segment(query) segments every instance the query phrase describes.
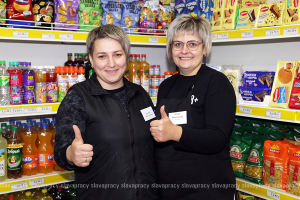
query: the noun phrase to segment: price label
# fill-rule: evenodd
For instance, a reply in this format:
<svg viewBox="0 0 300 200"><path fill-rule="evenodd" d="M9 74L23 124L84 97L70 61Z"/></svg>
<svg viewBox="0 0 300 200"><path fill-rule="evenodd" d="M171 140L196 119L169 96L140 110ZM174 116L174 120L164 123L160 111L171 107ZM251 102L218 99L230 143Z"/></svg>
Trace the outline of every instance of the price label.
<svg viewBox="0 0 300 200"><path fill-rule="evenodd" d="M149 37L149 43L158 43L158 38L155 38Z"/></svg>
<svg viewBox="0 0 300 200"><path fill-rule="evenodd" d="M242 38L252 38L253 36L253 31L245 31L247 32L242 32Z"/></svg>
<svg viewBox="0 0 300 200"><path fill-rule="evenodd" d="M36 108L32 107L34 108L24 108L24 113L32 113L36 112Z"/></svg>
<svg viewBox="0 0 300 200"><path fill-rule="evenodd" d="M52 112L52 106L44 106L46 107L41 107L41 112Z"/></svg>
<svg viewBox="0 0 300 200"><path fill-rule="evenodd" d="M269 117L281 119L281 112L276 111L266 110L266 117Z"/></svg>
<svg viewBox="0 0 300 200"><path fill-rule="evenodd" d="M24 114L24 108L14 108L13 110L14 114Z"/></svg>
<svg viewBox="0 0 300 200"><path fill-rule="evenodd" d="M69 174L69 180L75 180L75 174L73 173L74 174Z"/></svg>
<svg viewBox="0 0 300 200"><path fill-rule="evenodd" d="M7 109L0 109L0 114L6 115L5 114L7 113Z"/></svg>
<svg viewBox="0 0 300 200"><path fill-rule="evenodd" d="M59 39L66 40L73 40L73 34L59 34Z"/></svg>
<svg viewBox="0 0 300 200"><path fill-rule="evenodd" d="M221 33L223 34L218 34L218 39L228 39L229 38L229 34L227 33Z"/></svg>
<svg viewBox="0 0 300 200"><path fill-rule="evenodd" d="M217 40L217 34L212 34L212 40Z"/></svg>
<svg viewBox="0 0 300 200"><path fill-rule="evenodd" d="M294 28L284 28L283 33L283 35L291 35L298 34L298 27Z"/></svg>
<svg viewBox="0 0 300 200"><path fill-rule="evenodd" d="M14 109L12 108L8 108L10 109L6 109L6 114L10 115L8 114L14 114Z"/></svg>
<svg viewBox="0 0 300 200"><path fill-rule="evenodd" d="M239 112L245 113L251 115L252 115L252 108L245 107L241 106L239 106Z"/></svg>
<svg viewBox="0 0 300 200"><path fill-rule="evenodd" d="M156 107L157 102L157 98L153 99L152 100L153 103Z"/></svg>
<svg viewBox="0 0 300 200"><path fill-rule="evenodd" d="M44 178L42 178L38 179L29 181L29 185L30 187L33 186L40 185L44 184Z"/></svg>
<svg viewBox="0 0 300 200"><path fill-rule="evenodd" d="M28 186L27 182L19 182L21 183L11 184L11 188L12 190L16 190L24 188L27 188Z"/></svg>
<svg viewBox="0 0 300 200"><path fill-rule="evenodd" d="M265 35L268 36L276 36L280 35L280 29L272 29L270 30L265 30Z"/></svg>
<svg viewBox="0 0 300 200"><path fill-rule="evenodd" d="M277 200L280 200L280 194L276 193L272 191L267 190L267 196Z"/></svg>
<svg viewBox="0 0 300 200"><path fill-rule="evenodd" d="M46 33L42 33L42 39L55 39L55 34Z"/></svg>
<svg viewBox="0 0 300 200"><path fill-rule="evenodd" d="M28 32L22 31L13 31L13 37L26 38L28 38L28 34L29 36Z"/></svg>

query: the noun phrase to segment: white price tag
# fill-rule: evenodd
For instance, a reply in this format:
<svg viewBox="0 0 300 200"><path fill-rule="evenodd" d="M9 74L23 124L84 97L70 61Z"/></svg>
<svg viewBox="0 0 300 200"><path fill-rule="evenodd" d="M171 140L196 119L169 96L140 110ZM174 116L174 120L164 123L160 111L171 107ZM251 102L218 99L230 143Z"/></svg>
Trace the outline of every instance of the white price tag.
<svg viewBox="0 0 300 200"><path fill-rule="evenodd" d="M68 40L73 40L73 34L59 34L59 39Z"/></svg>
<svg viewBox="0 0 300 200"><path fill-rule="evenodd" d="M291 35L298 34L298 27L294 28L284 28L283 33L283 35Z"/></svg>
<svg viewBox="0 0 300 200"><path fill-rule="evenodd" d="M152 100L153 103L156 107L157 102L157 98L153 99Z"/></svg>
<svg viewBox="0 0 300 200"><path fill-rule="evenodd" d="M212 40L217 40L217 34L212 34Z"/></svg>
<svg viewBox="0 0 300 200"><path fill-rule="evenodd" d="M32 107L34 108L24 108L24 112L25 114L28 113L32 113L36 112L36 108Z"/></svg>
<svg viewBox="0 0 300 200"><path fill-rule="evenodd" d="M44 178L42 178L38 179L29 181L29 185L30 187L33 186L40 185L44 184Z"/></svg>
<svg viewBox="0 0 300 200"><path fill-rule="evenodd" d="M27 188L28 187L27 182L19 182L21 183L11 184L11 188L12 190L16 190L24 188Z"/></svg>
<svg viewBox="0 0 300 200"><path fill-rule="evenodd" d="M266 117L269 117L281 119L281 112L276 111L266 110Z"/></svg>
<svg viewBox="0 0 300 200"><path fill-rule="evenodd" d="M9 114L14 114L14 109L12 108L8 108L10 109L6 109L6 114L11 115Z"/></svg>
<svg viewBox="0 0 300 200"><path fill-rule="evenodd" d="M276 36L280 35L280 29L273 29L269 30L265 30L265 36Z"/></svg>
<svg viewBox="0 0 300 200"><path fill-rule="evenodd" d="M253 36L253 31L245 31L247 32L242 32L242 38L252 38Z"/></svg>
<svg viewBox="0 0 300 200"><path fill-rule="evenodd" d="M0 114L6 114L7 113L7 109L0 109Z"/></svg>
<svg viewBox="0 0 300 200"><path fill-rule="evenodd" d="M69 174L69 180L75 180L75 174L73 173L74 174Z"/></svg>
<svg viewBox="0 0 300 200"><path fill-rule="evenodd" d="M28 32L22 31L13 31L13 37L28 38Z"/></svg>
<svg viewBox="0 0 300 200"><path fill-rule="evenodd" d="M155 38L149 37L149 43L158 43L158 38Z"/></svg>
<svg viewBox="0 0 300 200"><path fill-rule="evenodd" d="M42 112L42 107L35 107L35 112Z"/></svg>
<svg viewBox="0 0 300 200"><path fill-rule="evenodd" d="M277 200L280 200L280 194L276 193L272 191L267 190L267 196Z"/></svg>
<svg viewBox="0 0 300 200"><path fill-rule="evenodd" d="M44 106L46 107L41 107L41 112L52 112L52 106Z"/></svg>
<svg viewBox="0 0 300 200"><path fill-rule="evenodd" d="M14 108L13 110L14 114L24 114L24 108Z"/></svg>
<svg viewBox="0 0 300 200"><path fill-rule="evenodd" d="M218 39L228 39L229 38L229 34L227 33L221 33L223 34L218 34Z"/></svg>
<svg viewBox="0 0 300 200"><path fill-rule="evenodd" d="M252 115L252 108L245 107L241 106L239 106L239 112L240 112Z"/></svg>
<svg viewBox="0 0 300 200"><path fill-rule="evenodd" d="M42 33L42 39L55 39L55 34L46 33Z"/></svg>

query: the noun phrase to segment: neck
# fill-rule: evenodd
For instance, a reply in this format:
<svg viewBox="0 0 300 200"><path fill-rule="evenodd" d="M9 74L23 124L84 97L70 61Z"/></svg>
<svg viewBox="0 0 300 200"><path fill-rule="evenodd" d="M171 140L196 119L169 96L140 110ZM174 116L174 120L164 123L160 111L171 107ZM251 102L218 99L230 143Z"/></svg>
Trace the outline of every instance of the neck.
<svg viewBox="0 0 300 200"><path fill-rule="evenodd" d="M119 81L115 83L109 84L103 81L97 76L97 80L98 80L103 89L108 90L113 90L121 88L124 84L123 79L123 78L122 76L120 81L119 79Z"/></svg>
<svg viewBox="0 0 300 200"><path fill-rule="evenodd" d="M198 67L193 70L185 69L180 69L180 74L184 76L192 76L197 75L197 74L200 69L202 65L201 63Z"/></svg>

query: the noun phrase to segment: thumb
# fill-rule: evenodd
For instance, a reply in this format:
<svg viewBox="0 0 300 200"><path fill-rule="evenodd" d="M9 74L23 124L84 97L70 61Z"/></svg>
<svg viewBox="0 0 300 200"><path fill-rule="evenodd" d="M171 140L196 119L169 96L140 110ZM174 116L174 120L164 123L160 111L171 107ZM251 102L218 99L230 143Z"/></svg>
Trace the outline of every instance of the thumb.
<svg viewBox="0 0 300 200"><path fill-rule="evenodd" d="M76 140L83 143L83 141L80 130L77 126L78 125L73 125L73 129L75 133L75 139L78 139Z"/></svg>
<svg viewBox="0 0 300 200"><path fill-rule="evenodd" d="M165 111L165 106L161 106L160 111L161 115L161 119L168 118L168 116Z"/></svg>

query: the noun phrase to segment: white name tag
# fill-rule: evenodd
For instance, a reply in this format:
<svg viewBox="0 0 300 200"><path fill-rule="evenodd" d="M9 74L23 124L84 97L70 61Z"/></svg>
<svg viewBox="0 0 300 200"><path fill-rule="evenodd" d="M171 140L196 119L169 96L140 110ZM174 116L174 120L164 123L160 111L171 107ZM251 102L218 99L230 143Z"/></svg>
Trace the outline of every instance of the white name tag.
<svg viewBox="0 0 300 200"><path fill-rule="evenodd" d="M153 110L151 106L150 106L146 108L139 111L141 112L143 116L145 121L147 121L152 119L156 117Z"/></svg>
<svg viewBox="0 0 300 200"><path fill-rule="evenodd" d="M169 113L169 118L173 124L178 125L183 124L187 124L187 111L180 111L182 112L177 112Z"/></svg>

